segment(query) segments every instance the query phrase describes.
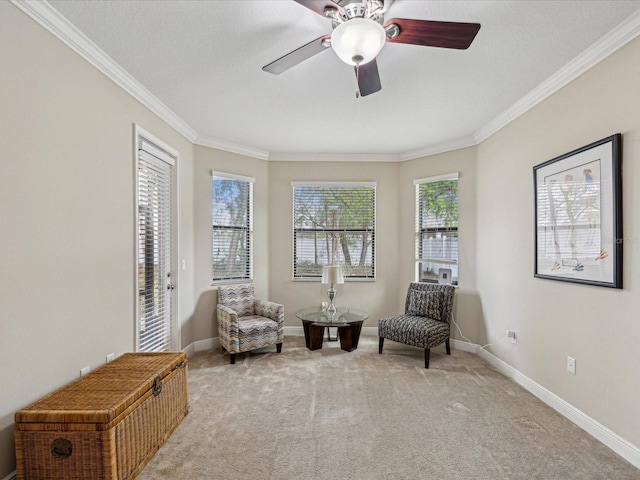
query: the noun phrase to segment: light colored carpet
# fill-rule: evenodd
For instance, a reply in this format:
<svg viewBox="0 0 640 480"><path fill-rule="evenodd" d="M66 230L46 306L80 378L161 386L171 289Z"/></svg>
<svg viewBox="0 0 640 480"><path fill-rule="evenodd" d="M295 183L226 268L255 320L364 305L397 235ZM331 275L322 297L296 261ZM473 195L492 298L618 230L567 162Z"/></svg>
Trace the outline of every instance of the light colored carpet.
<svg viewBox="0 0 640 480"><path fill-rule="evenodd" d="M236 365L228 365L228 356L218 351L197 353L189 359L189 391L191 412L141 473L138 480L193 479L334 479L581 479L640 479L640 471L516 384L507 379L475 355L453 349L450 357L440 347L432 351L430 370L423 369L423 351L387 341L382 356L377 353L377 337L362 337L356 352L341 351L337 342L325 343L323 349L313 352L305 348L303 337L286 337L281 355L268 348L259 353L239 355Z"/></svg>

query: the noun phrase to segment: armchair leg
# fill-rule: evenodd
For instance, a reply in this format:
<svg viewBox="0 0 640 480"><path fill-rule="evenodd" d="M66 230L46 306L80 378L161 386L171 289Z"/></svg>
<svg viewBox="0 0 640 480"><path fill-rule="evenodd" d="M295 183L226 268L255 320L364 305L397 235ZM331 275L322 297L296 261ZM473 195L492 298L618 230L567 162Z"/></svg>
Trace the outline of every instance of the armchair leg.
<svg viewBox="0 0 640 480"><path fill-rule="evenodd" d="M445 342L446 351L447 355L449 355L451 354L450 345L450 339L447 338Z"/></svg>
<svg viewBox="0 0 640 480"><path fill-rule="evenodd" d="M234 353L232 354L230 354L230 364L235 364L236 356L236 354Z"/></svg>
<svg viewBox="0 0 640 480"><path fill-rule="evenodd" d="M429 368L430 350L429 348L425 348L424 353L425 368L427 369Z"/></svg>
<svg viewBox="0 0 640 480"><path fill-rule="evenodd" d="M276 345L277 351L277 353L281 353L282 349L282 341L281 343L277 343Z"/></svg>
<svg viewBox="0 0 640 480"><path fill-rule="evenodd" d="M384 341L384 337L379 337L379 354L382 354L383 347Z"/></svg>

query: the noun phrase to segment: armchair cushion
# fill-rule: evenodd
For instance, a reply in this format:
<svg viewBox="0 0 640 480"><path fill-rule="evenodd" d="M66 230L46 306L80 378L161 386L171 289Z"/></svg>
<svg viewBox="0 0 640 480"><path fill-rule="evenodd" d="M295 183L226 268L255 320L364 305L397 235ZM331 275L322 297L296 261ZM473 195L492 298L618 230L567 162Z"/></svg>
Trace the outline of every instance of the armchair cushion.
<svg viewBox="0 0 640 480"><path fill-rule="evenodd" d="M400 315L379 320L379 336L394 341L408 345L423 348L432 348L444 342L449 338L450 330L448 323L420 316L406 315Z"/></svg>
<svg viewBox="0 0 640 480"><path fill-rule="evenodd" d="M406 314L412 316L419 316L440 321L441 319L441 305L444 300L444 294L441 292L430 292L411 289L409 293L409 304Z"/></svg>
<svg viewBox="0 0 640 480"><path fill-rule="evenodd" d="M244 336L259 336L266 333L277 332L278 323L262 316L252 315L253 316L242 317L239 321L239 327L240 337Z"/></svg>

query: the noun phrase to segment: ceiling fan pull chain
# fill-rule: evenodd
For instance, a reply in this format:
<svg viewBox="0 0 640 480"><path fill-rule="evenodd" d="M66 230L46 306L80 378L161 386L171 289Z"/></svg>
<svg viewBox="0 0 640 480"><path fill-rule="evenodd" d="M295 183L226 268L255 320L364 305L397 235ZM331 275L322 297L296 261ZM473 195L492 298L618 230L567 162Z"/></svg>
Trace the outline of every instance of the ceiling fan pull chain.
<svg viewBox="0 0 640 480"><path fill-rule="evenodd" d="M357 82L358 88L356 92L356 99L360 98L359 78L359 70L360 66L358 63L355 67L356 78Z"/></svg>

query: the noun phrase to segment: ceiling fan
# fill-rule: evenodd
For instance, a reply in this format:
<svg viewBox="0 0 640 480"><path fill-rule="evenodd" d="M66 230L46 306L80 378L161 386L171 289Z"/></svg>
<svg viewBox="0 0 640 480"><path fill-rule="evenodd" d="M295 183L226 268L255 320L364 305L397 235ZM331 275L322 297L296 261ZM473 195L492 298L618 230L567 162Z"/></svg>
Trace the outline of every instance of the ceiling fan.
<svg viewBox="0 0 640 480"><path fill-rule="evenodd" d="M454 49L468 49L480 28L480 24L394 18L385 23L384 16L395 0L293 0L299 4L332 21L333 30L331 34L321 36L274 61L263 67L264 71L274 74L279 74L323 51L331 47L342 61L354 67L358 86L357 96L366 96L381 90L381 86L376 57L386 42L399 43Z"/></svg>

